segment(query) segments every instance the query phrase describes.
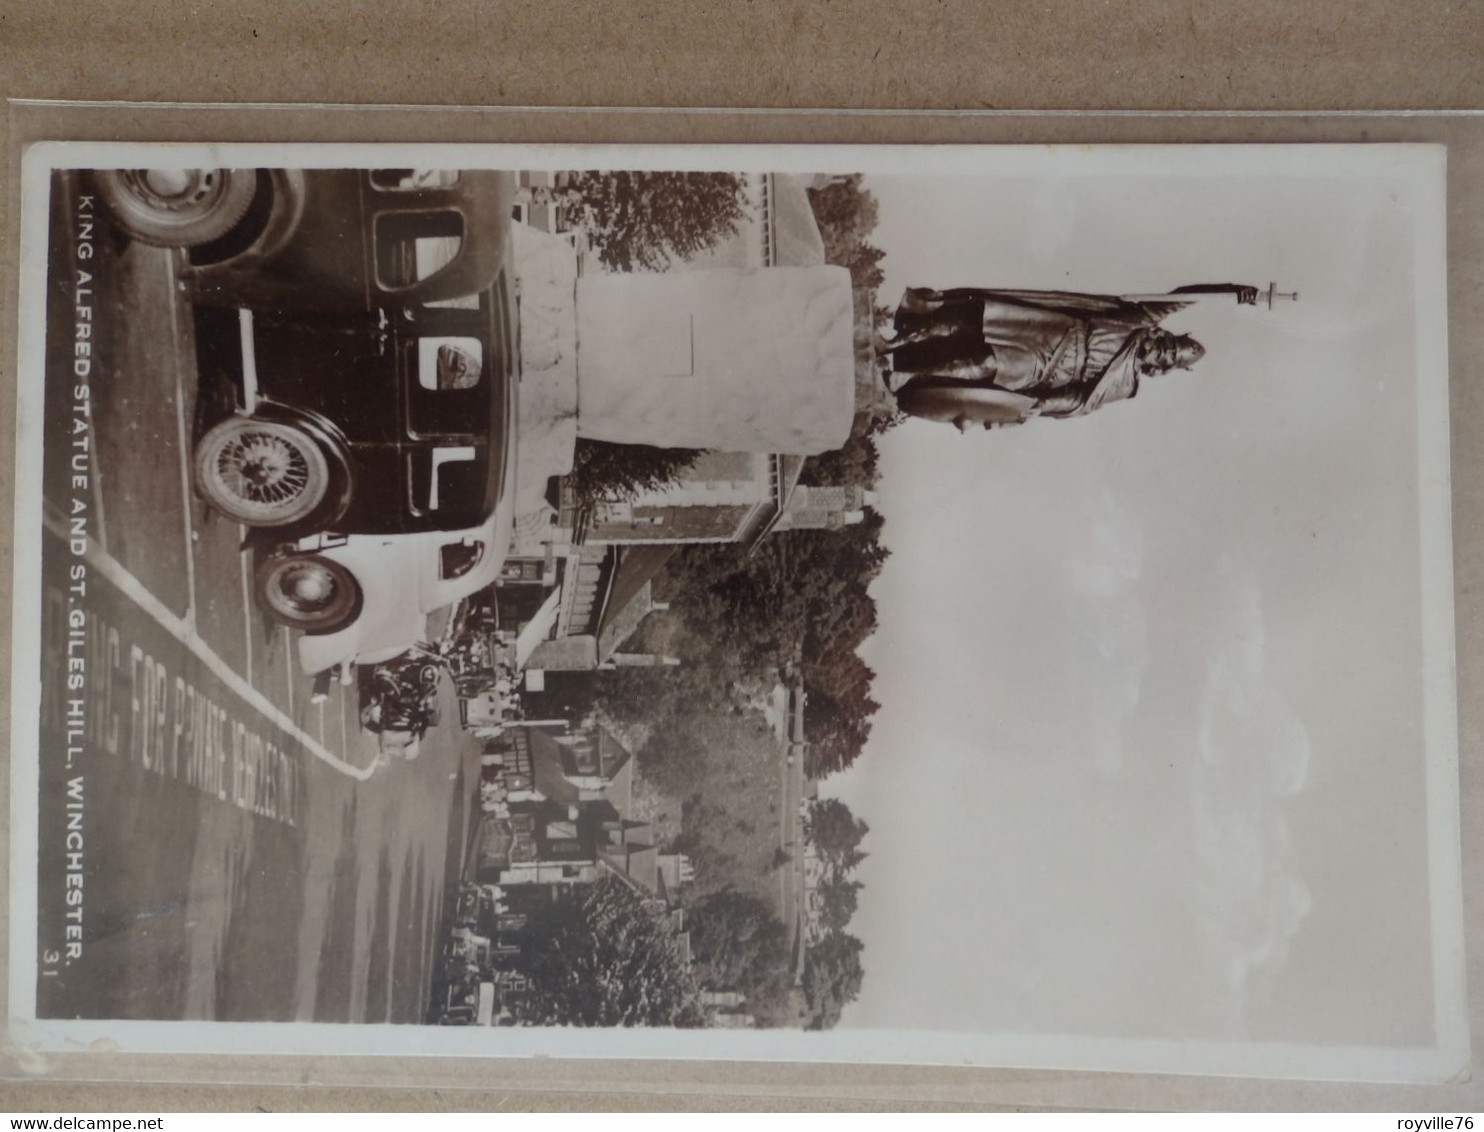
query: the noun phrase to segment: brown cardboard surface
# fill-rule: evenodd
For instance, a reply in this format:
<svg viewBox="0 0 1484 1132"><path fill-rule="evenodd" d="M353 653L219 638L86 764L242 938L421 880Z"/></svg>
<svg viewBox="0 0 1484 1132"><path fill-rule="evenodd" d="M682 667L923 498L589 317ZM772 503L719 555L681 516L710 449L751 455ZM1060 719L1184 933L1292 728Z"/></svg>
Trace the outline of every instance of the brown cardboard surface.
<svg viewBox="0 0 1484 1132"><path fill-rule="evenodd" d="M6 93L13 96L198 101L336 101L383 104L981 108L1279 108L1462 107L1479 104L1483 79L1478 63L1484 16L1474 5L1351 2L1113 0L1104 4L888 0L615 4L597 0L507 0L498 3L383 0L349 7L266 0L224 8L166 0L145 4L54 5L24 0L8 6L3 26L12 68Z"/></svg>
<svg viewBox="0 0 1484 1132"><path fill-rule="evenodd" d="M65 11L30 0L0 15L8 97L194 101L803 107L1249 109L1464 108L1481 104L1484 10L1436 4L1329 3L1037 5L831 3L678 5L377 3L355 14L307 5L265 4L217 12L173 2ZM13 429L16 154L23 138L827 142L1442 141L1449 144L1453 479L1465 889L1475 1059L1482 1043L1477 987L1484 985L1484 905L1481 901L1484 715L1471 691L1484 675L1484 623L1481 619L1484 417L1479 358L1484 349L1483 119L1474 117L866 115L604 112L342 111L12 106L8 124L3 320L0 369L7 377L0 430ZM291 1109L724 1109L928 1107L1479 1111L1482 1086L1466 1081L1430 1088L998 1070L701 1063L516 1062L130 1057L98 1053L40 1067L6 1061L0 1092L0 1108L43 1112ZM8 517L12 468L2 461Z"/></svg>

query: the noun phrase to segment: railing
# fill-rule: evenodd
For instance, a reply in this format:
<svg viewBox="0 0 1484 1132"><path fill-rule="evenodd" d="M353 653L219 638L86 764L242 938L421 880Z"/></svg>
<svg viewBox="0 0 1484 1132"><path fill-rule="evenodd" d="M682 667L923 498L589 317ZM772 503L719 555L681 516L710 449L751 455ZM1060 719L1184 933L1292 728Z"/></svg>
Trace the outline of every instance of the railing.
<svg viewBox="0 0 1484 1132"><path fill-rule="evenodd" d="M765 174L762 180L759 211L761 220L763 245L762 260L764 266L776 266L778 252L777 245L776 210L773 174Z"/></svg>

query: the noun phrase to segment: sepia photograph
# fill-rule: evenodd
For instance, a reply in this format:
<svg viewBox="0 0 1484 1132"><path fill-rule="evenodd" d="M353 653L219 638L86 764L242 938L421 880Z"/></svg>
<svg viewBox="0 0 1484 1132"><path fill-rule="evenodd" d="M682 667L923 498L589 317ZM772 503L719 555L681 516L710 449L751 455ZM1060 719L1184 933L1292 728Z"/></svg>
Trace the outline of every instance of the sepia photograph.
<svg viewBox="0 0 1484 1132"><path fill-rule="evenodd" d="M108 1039L124 1050L768 1059L976 1065L1398 1081L1446 1080L1467 1067L1449 493L1444 148L1427 145L1021 147L230 145L41 144L27 152L23 187L12 708L9 1046L48 1052Z"/></svg>

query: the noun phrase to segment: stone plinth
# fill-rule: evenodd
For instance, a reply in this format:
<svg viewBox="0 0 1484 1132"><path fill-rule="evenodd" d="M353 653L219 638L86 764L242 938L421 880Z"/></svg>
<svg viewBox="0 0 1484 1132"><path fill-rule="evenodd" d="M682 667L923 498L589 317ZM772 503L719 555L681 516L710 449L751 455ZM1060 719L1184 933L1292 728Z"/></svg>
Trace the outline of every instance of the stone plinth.
<svg viewBox="0 0 1484 1132"><path fill-rule="evenodd" d="M714 270L669 274L582 277L576 283L578 435L610 442L672 447L809 455L840 447L848 439L854 412L853 306L849 272L837 266Z"/></svg>
<svg viewBox="0 0 1484 1132"><path fill-rule="evenodd" d="M576 252L565 240L516 223L512 228L520 335L516 493L516 516L543 509L548 479L571 472L577 431L577 327L575 311Z"/></svg>

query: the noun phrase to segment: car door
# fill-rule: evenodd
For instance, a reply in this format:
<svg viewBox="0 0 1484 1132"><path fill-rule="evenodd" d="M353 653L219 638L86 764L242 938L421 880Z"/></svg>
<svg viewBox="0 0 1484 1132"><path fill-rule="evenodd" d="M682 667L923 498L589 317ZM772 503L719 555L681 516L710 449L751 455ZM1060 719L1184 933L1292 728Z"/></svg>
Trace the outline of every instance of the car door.
<svg viewBox="0 0 1484 1132"><path fill-rule="evenodd" d="M488 337L482 331L487 299L479 299L474 310L418 306L397 311L397 346L402 388L409 507L433 527L447 530L479 524L493 504L489 497L491 397L499 376L488 355Z"/></svg>

